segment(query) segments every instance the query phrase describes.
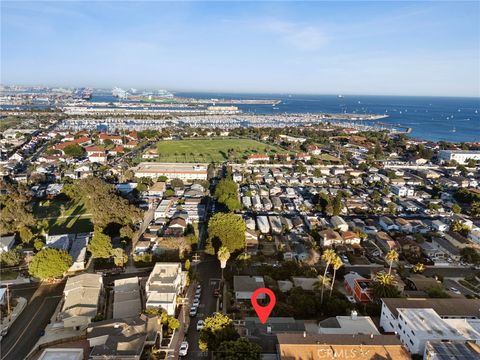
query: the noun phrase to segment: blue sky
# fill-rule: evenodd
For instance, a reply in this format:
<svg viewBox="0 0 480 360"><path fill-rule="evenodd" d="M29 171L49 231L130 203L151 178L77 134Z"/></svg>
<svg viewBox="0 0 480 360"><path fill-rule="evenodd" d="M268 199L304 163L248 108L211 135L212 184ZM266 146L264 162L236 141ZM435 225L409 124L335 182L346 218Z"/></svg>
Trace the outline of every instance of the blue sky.
<svg viewBox="0 0 480 360"><path fill-rule="evenodd" d="M162 88L181 90L331 94L354 94L480 96L480 2L435 2L365 1L305 2L182 2L71 1L51 2L1 1L1 81L5 84L109 87Z"/></svg>

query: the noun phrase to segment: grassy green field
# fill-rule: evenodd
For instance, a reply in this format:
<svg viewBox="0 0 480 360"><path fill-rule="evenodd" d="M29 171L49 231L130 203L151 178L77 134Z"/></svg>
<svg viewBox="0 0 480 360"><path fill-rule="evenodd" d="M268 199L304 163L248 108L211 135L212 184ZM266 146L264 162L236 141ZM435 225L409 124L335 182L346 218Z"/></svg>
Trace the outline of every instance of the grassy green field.
<svg viewBox="0 0 480 360"><path fill-rule="evenodd" d="M236 160L240 159L244 156L255 153L280 153L285 151L278 147L269 145L250 139L218 139L213 140L205 139L200 139L196 140L190 139L189 140L161 141L157 144L157 148L160 162L220 162L228 159L232 160Z"/></svg>
<svg viewBox="0 0 480 360"><path fill-rule="evenodd" d="M36 218L39 220L45 219L48 223L48 233L52 235L56 234L73 233L88 232L93 230L93 226L90 220L90 215L86 213L86 209L84 204L80 202L73 202L55 199L35 203L33 207L33 212Z"/></svg>

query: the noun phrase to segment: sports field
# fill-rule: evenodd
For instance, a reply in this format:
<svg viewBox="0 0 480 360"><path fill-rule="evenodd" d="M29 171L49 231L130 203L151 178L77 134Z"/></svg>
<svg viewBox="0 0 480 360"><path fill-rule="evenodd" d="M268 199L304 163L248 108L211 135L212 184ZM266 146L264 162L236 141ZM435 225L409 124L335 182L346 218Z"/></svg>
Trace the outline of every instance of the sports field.
<svg viewBox="0 0 480 360"><path fill-rule="evenodd" d="M213 162L221 162L227 160L235 161L241 159L245 156L256 153L265 153L272 154L278 152L286 152L278 147L269 145L250 139L197 139L199 140L190 139L187 140L160 141L157 145L158 156L158 161L163 162Z"/></svg>

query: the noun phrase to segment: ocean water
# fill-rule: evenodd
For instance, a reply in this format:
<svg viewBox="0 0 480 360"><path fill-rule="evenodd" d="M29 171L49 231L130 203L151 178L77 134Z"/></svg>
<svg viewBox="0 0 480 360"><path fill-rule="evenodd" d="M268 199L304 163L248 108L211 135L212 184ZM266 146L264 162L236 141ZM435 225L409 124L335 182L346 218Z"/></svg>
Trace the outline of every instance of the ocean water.
<svg viewBox="0 0 480 360"><path fill-rule="evenodd" d="M245 112L261 114L287 113L346 113L369 114L384 114L389 116L377 122L412 128L411 137L421 139L437 141L443 140L454 142L480 141L480 98L428 97L382 96L368 96L346 95L342 97L334 95L311 95L247 94L205 93L186 93L178 92L176 96L210 99L234 98L239 99L276 99L281 100L280 104L275 106L267 105L239 105L240 109Z"/></svg>

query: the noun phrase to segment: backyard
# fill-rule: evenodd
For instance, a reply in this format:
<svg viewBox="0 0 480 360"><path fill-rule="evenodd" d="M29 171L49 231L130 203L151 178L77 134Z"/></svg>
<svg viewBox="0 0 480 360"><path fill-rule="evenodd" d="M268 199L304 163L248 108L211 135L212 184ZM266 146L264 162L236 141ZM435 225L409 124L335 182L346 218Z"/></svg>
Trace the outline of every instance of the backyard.
<svg viewBox="0 0 480 360"><path fill-rule="evenodd" d="M258 153L266 153L271 154L285 151L279 147L273 146L254 140L248 139L202 139L196 140L191 139L187 140L161 141L157 144L158 157L159 161L164 162L221 162L228 159L237 160L247 155Z"/></svg>

